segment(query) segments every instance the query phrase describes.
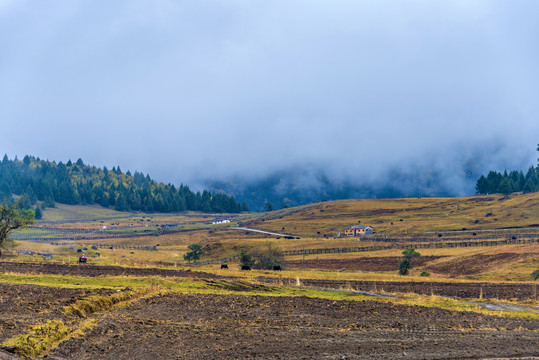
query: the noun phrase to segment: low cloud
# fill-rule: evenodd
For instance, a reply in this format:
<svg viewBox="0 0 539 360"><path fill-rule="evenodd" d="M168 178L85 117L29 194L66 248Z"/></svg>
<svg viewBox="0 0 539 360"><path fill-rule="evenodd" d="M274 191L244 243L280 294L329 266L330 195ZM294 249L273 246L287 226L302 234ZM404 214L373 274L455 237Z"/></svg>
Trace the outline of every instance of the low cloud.
<svg viewBox="0 0 539 360"><path fill-rule="evenodd" d="M535 146L539 140L539 83L537 39L539 26L534 16L539 6L531 0L514 5L489 2L428 1L413 3L337 1L327 4L308 1L255 3L239 1L216 2L118 1L104 9L102 3L69 0L56 2L54 6L16 2L0 2L0 32L11 35L0 38L4 54L0 62L0 116L3 120L0 143L9 156L29 154L58 161L82 158L89 164L142 171L164 182L191 184L195 187L214 180L260 179L282 171L301 169L301 184L317 187L317 174L324 173L331 181L373 185L390 183L392 174L418 174L426 192L446 191L457 195L473 193L472 177L491 169L499 170L526 167L536 162ZM413 188L418 183L402 179L401 189Z"/></svg>

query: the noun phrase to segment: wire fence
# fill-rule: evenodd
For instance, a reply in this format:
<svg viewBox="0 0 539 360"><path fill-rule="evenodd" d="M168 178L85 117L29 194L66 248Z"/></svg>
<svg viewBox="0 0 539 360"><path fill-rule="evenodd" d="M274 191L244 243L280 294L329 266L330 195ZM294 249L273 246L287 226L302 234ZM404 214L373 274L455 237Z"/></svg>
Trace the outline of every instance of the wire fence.
<svg viewBox="0 0 539 360"><path fill-rule="evenodd" d="M474 247L480 247L539 243L539 237L535 234L534 237L514 238L512 237L502 240L454 241L450 242L437 242L411 243L393 243L383 246L372 246L356 247L334 248L302 249L290 250L286 250L282 252L284 256L310 255L319 254L344 253L365 252L385 250L396 249L408 249L445 248ZM197 262L195 265L221 264L239 260L239 255L231 257L201 261Z"/></svg>
<svg viewBox="0 0 539 360"><path fill-rule="evenodd" d="M128 245L108 244L104 244L98 243L100 244L92 244L91 246L104 249L119 249L138 250L155 251L157 250L157 246L136 246ZM50 242L50 245L59 246L78 246L82 247L83 245L79 243L69 242Z"/></svg>

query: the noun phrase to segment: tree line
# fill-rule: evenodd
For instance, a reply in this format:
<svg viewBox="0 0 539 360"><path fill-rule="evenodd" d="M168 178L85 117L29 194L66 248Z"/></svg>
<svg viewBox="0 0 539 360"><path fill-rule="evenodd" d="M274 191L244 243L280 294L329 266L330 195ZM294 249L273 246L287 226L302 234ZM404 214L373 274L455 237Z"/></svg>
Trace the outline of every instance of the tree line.
<svg viewBox="0 0 539 360"><path fill-rule="evenodd" d="M494 193L509 194L515 192L520 192L527 193L539 191L539 167L535 167L531 166L525 175L522 171L514 170L510 172L505 171L502 173L495 171L490 171L486 177L483 175L477 180L476 187L477 194L490 194Z"/></svg>
<svg viewBox="0 0 539 360"><path fill-rule="evenodd" d="M240 204L231 196L221 193L213 193L206 190L194 193L188 186L181 184L178 188L171 184L158 183L149 176L137 171L133 174L129 171L123 173L119 166L110 170L106 167L100 168L87 165L80 158L76 162L58 163L26 155L21 161L16 157L12 160L5 155L0 163L0 201L13 202L13 195L23 196L25 209L40 201L44 207L54 207L56 202L66 204L96 204L121 211L168 212L193 211L224 213L236 213L249 210L246 203Z"/></svg>
<svg viewBox="0 0 539 360"><path fill-rule="evenodd" d="M520 192L527 193L539 191L539 165L535 167L531 165L525 175L522 170L519 171L515 170L508 172L506 170L502 173L495 171L490 171L486 177L483 175L477 180L476 187L477 194L490 194L494 193L509 194L515 192ZM539 151L539 145L538 143L537 151Z"/></svg>

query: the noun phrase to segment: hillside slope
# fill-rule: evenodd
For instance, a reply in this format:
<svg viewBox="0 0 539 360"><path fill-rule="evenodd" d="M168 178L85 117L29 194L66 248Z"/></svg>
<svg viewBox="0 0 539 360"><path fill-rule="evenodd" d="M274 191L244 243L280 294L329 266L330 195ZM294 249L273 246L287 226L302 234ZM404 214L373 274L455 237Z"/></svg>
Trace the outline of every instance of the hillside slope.
<svg viewBox="0 0 539 360"><path fill-rule="evenodd" d="M296 236L309 237L334 237L348 225L371 225L377 235L398 236L424 236L430 232L463 231L483 231L497 229L518 228L522 231L526 228L539 226L539 193L524 194L479 196L460 198L419 198L347 200L320 203L300 208L296 213L287 209L288 214L279 215L280 211L265 213L255 222L254 227L272 231L285 231Z"/></svg>

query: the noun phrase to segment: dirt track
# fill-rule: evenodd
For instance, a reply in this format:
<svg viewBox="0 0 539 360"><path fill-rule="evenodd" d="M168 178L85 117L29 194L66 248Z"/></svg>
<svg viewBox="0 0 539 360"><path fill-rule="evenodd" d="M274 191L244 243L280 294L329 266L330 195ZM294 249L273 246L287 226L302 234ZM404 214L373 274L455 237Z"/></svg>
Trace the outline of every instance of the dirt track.
<svg viewBox="0 0 539 360"><path fill-rule="evenodd" d="M213 295L167 295L144 300L105 316L99 324L82 338L68 340L52 353L54 359L147 359L151 360L168 359L307 359L316 358L339 359L347 358L362 359L446 359L539 356L539 321L491 316L465 312L455 312L433 308L387 304L368 301L336 301L298 297L225 296Z"/></svg>

